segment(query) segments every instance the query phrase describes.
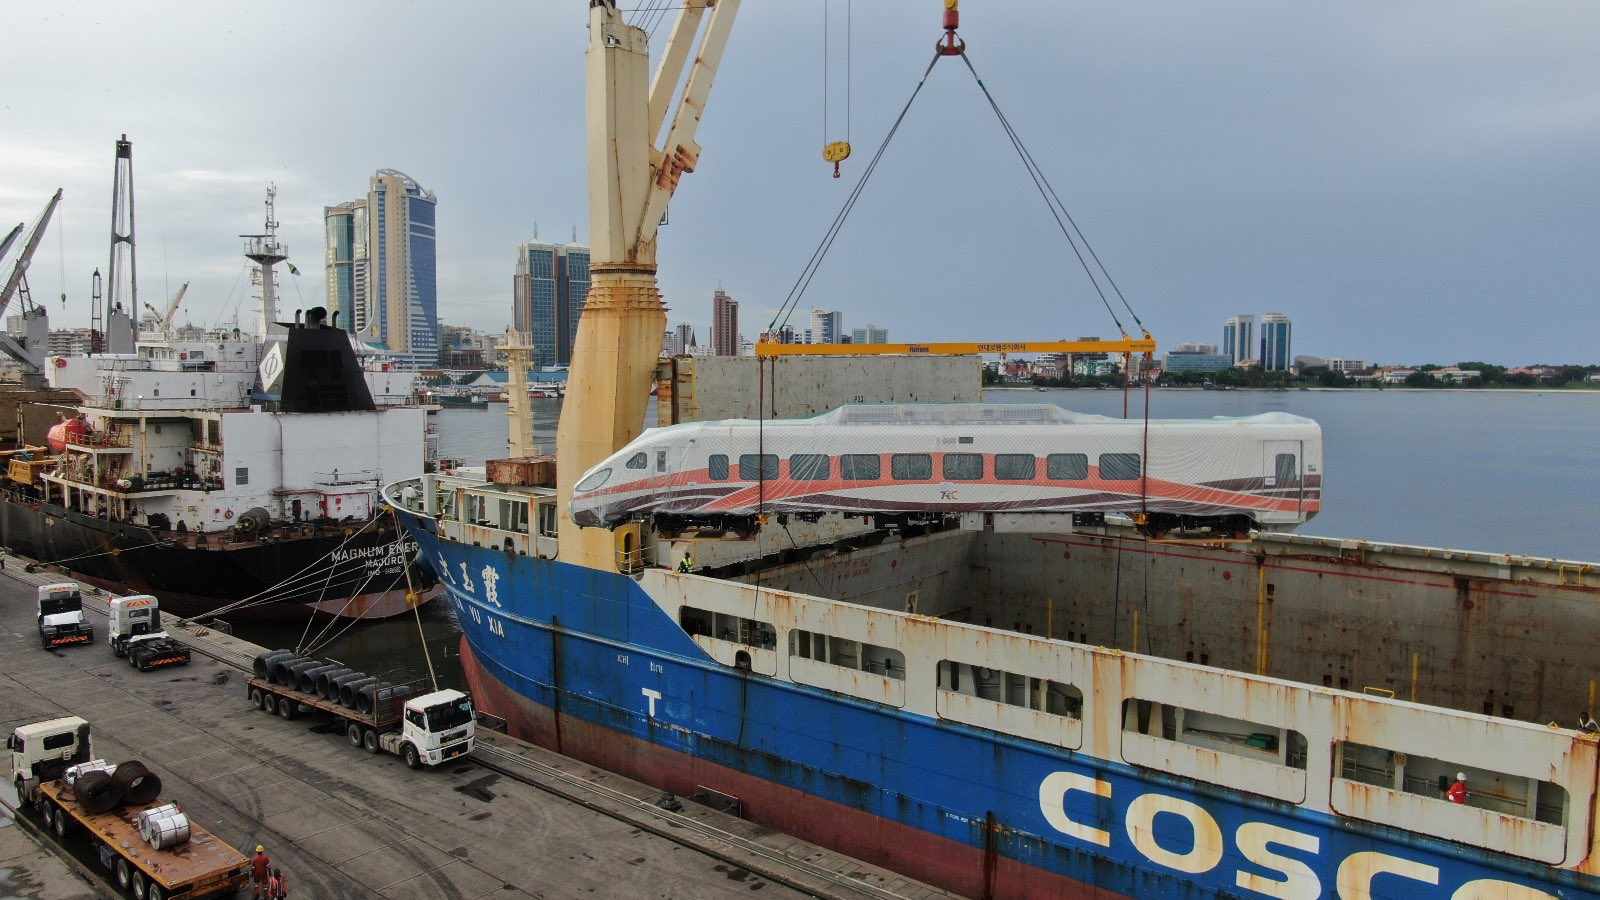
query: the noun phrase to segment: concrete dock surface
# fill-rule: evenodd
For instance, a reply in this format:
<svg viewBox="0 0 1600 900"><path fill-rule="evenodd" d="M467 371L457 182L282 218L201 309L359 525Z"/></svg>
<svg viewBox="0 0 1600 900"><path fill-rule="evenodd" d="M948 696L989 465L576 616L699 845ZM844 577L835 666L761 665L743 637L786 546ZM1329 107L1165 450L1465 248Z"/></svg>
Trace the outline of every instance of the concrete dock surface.
<svg viewBox="0 0 1600 900"><path fill-rule="evenodd" d="M189 666L140 673L112 654L106 641L105 595L85 586L85 610L96 631L93 645L41 650L35 616L35 587L64 579L55 572L25 573L15 556L0 577L0 730L67 714L83 716L92 726L95 755L113 762L139 758L164 780L163 797L179 802L195 820L248 854L260 843L285 874L294 898L510 898L947 897L951 894L686 800L678 811L661 808L662 791L483 729L474 756L413 773L396 756L367 754L349 746L341 730L319 715L285 721L257 710L247 702L243 665L264 649L206 628L167 628L197 650ZM91 887L42 835L22 835L0 826L0 895L48 900L100 896L108 882Z"/></svg>

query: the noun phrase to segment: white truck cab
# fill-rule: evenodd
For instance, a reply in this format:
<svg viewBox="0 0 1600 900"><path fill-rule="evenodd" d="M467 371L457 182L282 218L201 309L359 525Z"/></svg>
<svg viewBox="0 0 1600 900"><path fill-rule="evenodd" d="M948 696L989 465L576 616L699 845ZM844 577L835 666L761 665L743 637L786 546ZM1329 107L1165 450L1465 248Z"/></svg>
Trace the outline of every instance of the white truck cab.
<svg viewBox="0 0 1600 900"><path fill-rule="evenodd" d="M29 784L51 781L61 776L69 766L89 761L91 755L89 723L80 717L70 716L19 726L8 737L6 745L11 761L10 772L20 800L29 796Z"/></svg>
<svg viewBox="0 0 1600 900"><path fill-rule="evenodd" d="M38 623L42 644L45 649L72 644L87 644L93 641L93 629L83 612L80 586L73 581L39 586L37 590Z"/></svg>
<svg viewBox="0 0 1600 900"><path fill-rule="evenodd" d="M405 703L402 726L398 732L391 731L379 737L386 751L400 754L408 767L432 766L470 752L475 742L475 713L470 696L458 690L446 689L411 698Z"/></svg>

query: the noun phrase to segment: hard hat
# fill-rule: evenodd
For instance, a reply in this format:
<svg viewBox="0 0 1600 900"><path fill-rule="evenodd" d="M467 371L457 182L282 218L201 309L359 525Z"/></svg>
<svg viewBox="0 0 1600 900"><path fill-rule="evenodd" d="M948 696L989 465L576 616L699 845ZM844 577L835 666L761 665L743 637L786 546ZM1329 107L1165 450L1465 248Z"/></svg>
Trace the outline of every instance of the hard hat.
<svg viewBox="0 0 1600 900"><path fill-rule="evenodd" d="M256 847L256 852L260 853L264 852L264 845L258 844Z"/></svg>
<svg viewBox="0 0 1600 900"><path fill-rule="evenodd" d="M1458 772L1457 776L1457 780L1461 781L1465 781L1467 778L1466 774Z"/></svg>

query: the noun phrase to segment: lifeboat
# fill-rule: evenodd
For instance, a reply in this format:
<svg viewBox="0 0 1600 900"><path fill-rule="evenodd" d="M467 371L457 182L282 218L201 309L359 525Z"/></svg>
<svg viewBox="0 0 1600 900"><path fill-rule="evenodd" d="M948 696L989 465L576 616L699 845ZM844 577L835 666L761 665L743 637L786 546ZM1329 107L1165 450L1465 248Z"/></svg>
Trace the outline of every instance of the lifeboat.
<svg viewBox="0 0 1600 900"><path fill-rule="evenodd" d="M50 428L47 434L47 444L53 451L64 451L69 443L83 444L90 434L90 427L84 418L80 416L72 418L64 418L61 422Z"/></svg>

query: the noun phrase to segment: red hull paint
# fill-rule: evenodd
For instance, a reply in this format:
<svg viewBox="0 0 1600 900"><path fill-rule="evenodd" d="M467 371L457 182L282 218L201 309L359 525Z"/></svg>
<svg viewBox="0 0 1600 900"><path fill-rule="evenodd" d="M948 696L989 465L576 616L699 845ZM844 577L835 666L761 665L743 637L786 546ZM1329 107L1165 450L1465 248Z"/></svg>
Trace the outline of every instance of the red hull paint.
<svg viewBox="0 0 1600 900"><path fill-rule="evenodd" d="M701 786L740 798L745 819L970 897L1057 900L1105 900L1122 895L1004 858L996 858L986 886L985 855L982 850L641 740L568 716L556 717L551 709L528 700L485 671L478 662L465 636L460 645L462 668L478 709L505 720L509 735L683 796L693 796Z"/></svg>

